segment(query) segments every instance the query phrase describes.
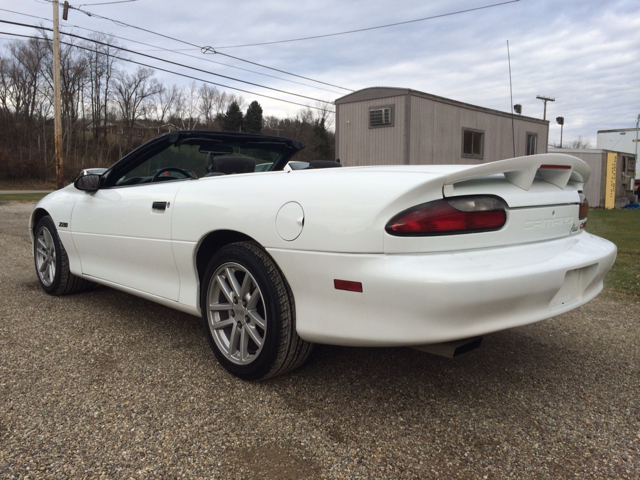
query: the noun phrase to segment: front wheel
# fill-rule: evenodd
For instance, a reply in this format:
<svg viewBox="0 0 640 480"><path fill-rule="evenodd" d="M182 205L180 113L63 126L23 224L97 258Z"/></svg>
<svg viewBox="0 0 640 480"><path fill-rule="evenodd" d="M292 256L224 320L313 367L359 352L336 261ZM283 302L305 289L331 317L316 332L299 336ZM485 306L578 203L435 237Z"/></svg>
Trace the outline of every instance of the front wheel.
<svg viewBox="0 0 640 480"><path fill-rule="evenodd" d="M298 336L295 327L295 309L292 293L282 274L268 254L256 244L248 242L239 242L224 247L211 259L202 283L201 306L205 331L211 347L219 362L231 373L245 380L256 380L268 378L293 370L302 364L310 354L313 345Z"/></svg>
<svg viewBox="0 0 640 480"><path fill-rule="evenodd" d="M94 283L77 277L70 272L67 254L58 234L53 221L50 216L43 216L37 224L34 233L34 257L36 270L40 284L44 291L52 295L65 295L79 292L95 286Z"/></svg>

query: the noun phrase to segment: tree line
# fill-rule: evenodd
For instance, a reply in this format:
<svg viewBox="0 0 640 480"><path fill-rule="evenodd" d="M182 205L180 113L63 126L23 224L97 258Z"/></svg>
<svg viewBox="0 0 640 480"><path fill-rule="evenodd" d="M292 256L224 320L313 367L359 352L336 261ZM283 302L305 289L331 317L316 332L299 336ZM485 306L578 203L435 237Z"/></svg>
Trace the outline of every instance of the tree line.
<svg viewBox="0 0 640 480"><path fill-rule="evenodd" d="M209 84L193 82L186 86L158 81L153 70L148 68L126 69L114 38L100 34L91 38L101 43L85 42L61 46L61 83L63 150L65 178L72 178L83 168L109 166L122 156L151 138L166 131L190 129L238 131L283 136L301 141L308 146L296 158L302 160L335 159L333 118L328 110L305 108L292 117L284 118L263 115L263 109L257 101L248 102L241 96L223 91ZM51 40L41 31L41 37L9 43L0 54L0 180L25 179L47 181L55 177L53 106L53 57Z"/></svg>

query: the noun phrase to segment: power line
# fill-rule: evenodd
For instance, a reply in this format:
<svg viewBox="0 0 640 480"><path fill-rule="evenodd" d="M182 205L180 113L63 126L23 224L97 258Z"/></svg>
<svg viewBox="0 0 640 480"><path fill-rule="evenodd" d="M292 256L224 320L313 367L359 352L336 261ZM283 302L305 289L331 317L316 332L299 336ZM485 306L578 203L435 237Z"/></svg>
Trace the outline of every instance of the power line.
<svg viewBox="0 0 640 480"><path fill-rule="evenodd" d="M76 10L88 16L102 19L110 21L117 25L136 29L159 36L197 48L204 53L208 53L204 50L210 49L212 47L200 46L187 41L153 31L104 16L86 11L70 5L69 8ZM244 62L289 75L308 80L313 82L318 83L348 91L353 92L354 90L332 84L278 69L254 62L213 51L216 53ZM510 0L513 1L511 2L520 0Z"/></svg>
<svg viewBox="0 0 640 480"><path fill-rule="evenodd" d="M95 33L107 35L122 40L142 45L188 57L193 58L210 63L216 64L239 70L244 71L294 84L305 86L318 89L340 95L341 93L321 87L307 84L271 75L253 70L243 68L236 66L181 52L177 49L171 49L138 41L99 31L76 25L68 25L69 28L76 28ZM0 11L3 11L23 16L44 20L50 23L53 21L47 18L28 14L7 9L0 8Z"/></svg>
<svg viewBox="0 0 640 480"><path fill-rule="evenodd" d="M101 3L97 3L85 4L79 5L79 7L84 6L92 6L107 5L112 4L125 3L138 1L140 0L120 0L116 1L106 2Z"/></svg>
<svg viewBox="0 0 640 480"><path fill-rule="evenodd" d="M328 104L332 104L332 102L320 99L278 89L220 74L208 71L169 60L138 52L122 47L105 43L97 40L74 34L66 33L67 36L99 44L130 53L181 67L212 75L258 87L314 101ZM21 26L35 28L37 29L51 31L49 28L9 21L0 19L0 23L4 23Z"/></svg>
<svg viewBox="0 0 640 480"><path fill-rule="evenodd" d="M377 26L358 29L346 31L327 34L305 37L292 39L258 43L237 45L214 47L215 49L230 48L239 48L244 47L268 45L309 40L344 35L361 32L385 28L412 23L420 22L434 19L446 17L495 7L517 2L521 0L511 0L503 2L454 12L416 19Z"/></svg>
<svg viewBox="0 0 640 480"><path fill-rule="evenodd" d="M235 87L229 86L203 79L162 68L122 57L118 57L114 55L112 56L119 60L176 75L205 83L230 89L257 96L274 100L330 113L335 113L334 111L307 105L300 103L249 91ZM0 34L26 38L28 39L43 40L49 41L49 39L39 37L0 31ZM76 48L91 52L95 52L92 49L67 42L61 41L60 43Z"/></svg>

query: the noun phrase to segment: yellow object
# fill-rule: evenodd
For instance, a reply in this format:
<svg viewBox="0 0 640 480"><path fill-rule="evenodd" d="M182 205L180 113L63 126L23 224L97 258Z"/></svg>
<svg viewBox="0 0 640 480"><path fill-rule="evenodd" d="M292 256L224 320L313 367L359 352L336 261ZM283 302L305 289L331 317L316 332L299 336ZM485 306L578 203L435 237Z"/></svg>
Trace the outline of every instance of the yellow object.
<svg viewBox="0 0 640 480"><path fill-rule="evenodd" d="M606 180L605 191L605 209L613 209L615 206L616 182L617 162L617 154L608 152L607 155Z"/></svg>

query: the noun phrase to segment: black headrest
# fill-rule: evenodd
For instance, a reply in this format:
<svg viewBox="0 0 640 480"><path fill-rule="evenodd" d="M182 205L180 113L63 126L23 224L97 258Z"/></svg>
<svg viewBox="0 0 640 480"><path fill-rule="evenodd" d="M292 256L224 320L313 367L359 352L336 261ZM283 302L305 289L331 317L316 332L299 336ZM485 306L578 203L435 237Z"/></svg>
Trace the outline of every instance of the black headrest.
<svg viewBox="0 0 640 480"><path fill-rule="evenodd" d="M213 169L212 171L226 174L239 173L247 173L255 171L255 160L249 157L233 156L218 156L213 158Z"/></svg>
<svg viewBox="0 0 640 480"><path fill-rule="evenodd" d="M214 167L213 162L214 156L212 152L208 152L207 154L206 161L206 171L210 173L214 171Z"/></svg>

